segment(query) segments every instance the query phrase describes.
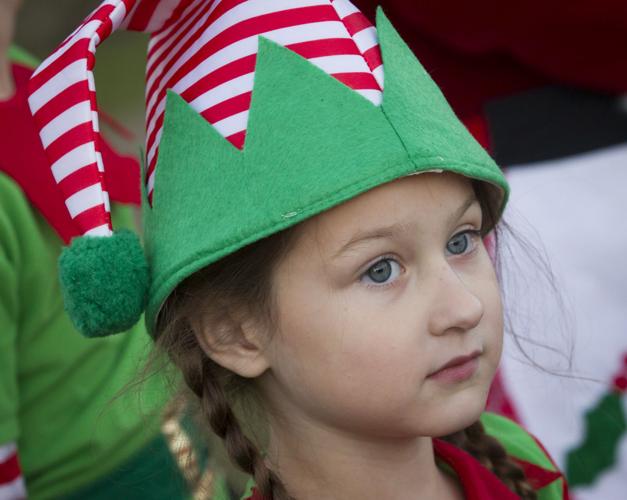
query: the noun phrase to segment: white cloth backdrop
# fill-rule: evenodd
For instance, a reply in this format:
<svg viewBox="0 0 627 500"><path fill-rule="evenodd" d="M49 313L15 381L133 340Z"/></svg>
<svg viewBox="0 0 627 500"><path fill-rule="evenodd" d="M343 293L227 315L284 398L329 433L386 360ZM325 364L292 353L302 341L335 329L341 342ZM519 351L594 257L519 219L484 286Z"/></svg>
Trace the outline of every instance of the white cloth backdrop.
<svg viewBox="0 0 627 500"><path fill-rule="evenodd" d="M504 252L506 304L513 326L526 353L545 369L562 375L549 374L533 366L519 350L511 336L507 336L502 368L505 387L522 421L545 445L561 467L565 467L566 452L582 441L584 430L584 412L595 406L601 398L611 390L613 377L618 372L627 349L627 144L569 158L511 168L508 175L512 188L512 199L505 215L516 234L530 242L549 261L554 277L553 283L561 295L561 304L537 265L536 257L530 260L521 245L512 237L505 238L507 247ZM627 437L624 433L618 447L618 464L601 474L595 484L573 490L576 500L617 500L627 498ZM622 394L623 411L627 413L627 395Z"/></svg>

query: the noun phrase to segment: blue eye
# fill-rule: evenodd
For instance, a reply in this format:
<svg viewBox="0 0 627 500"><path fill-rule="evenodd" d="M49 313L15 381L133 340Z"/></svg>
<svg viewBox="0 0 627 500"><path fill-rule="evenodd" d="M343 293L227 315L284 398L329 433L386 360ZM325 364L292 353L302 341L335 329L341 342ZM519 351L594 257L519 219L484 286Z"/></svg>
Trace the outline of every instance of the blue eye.
<svg viewBox="0 0 627 500"><path fill-rule="evenodd" d="M393 259L389 258L384 258L373 264L361 277L361 281L378 285L383 285L395 280L401 274L401 267L399 263Z"/></svg>
<svg viewBox="0 0 627 500"><path fill-rule="evenodd" d="M480 232L473 230L466 230L455 235L447 242L446 248L449 253L453 255L461 255L474 248L475 239L480 237Z"/></svg>

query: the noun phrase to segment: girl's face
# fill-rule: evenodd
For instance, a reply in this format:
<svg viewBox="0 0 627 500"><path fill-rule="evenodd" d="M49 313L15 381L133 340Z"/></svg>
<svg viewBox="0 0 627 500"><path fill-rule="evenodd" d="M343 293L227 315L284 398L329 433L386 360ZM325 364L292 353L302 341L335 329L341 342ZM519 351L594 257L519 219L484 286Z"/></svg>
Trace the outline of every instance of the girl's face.
<svg viewBox="0 0 627 500"><path fill-rule="evenodd" d="M259 381L269 407L289 420L351 433L379 437L441 436L461 429L474 422L483 411L489 387L501 354L503 326L501 304L495 272L480 235L482 212L468 179L452 174L427 173L400 179L377 188L303 223L293 248L275 270L274 282L277 332L270 338L266 354L270 369Z"/></svg>

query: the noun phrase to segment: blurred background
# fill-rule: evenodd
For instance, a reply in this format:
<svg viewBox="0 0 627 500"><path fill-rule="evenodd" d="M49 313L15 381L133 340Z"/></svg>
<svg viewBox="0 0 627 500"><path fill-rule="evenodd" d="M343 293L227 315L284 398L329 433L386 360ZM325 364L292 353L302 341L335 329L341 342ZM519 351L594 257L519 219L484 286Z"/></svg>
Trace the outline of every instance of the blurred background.
<svg viewBox="0 0 627 500"><path fill-rule="evenodd" d="M95 72L98 102L102 109L132 133L134 137L130 140L124 140L117 134L107 134L107 123L102 124L108 140L122 152L137 154L142 146L144 134L144 74L148 36L142 33L126 31L119 31L99 48ZM93 0L23 0L23 4L18 15L15 39L16 44L40 60L46 57L100 2Z"/></svg>

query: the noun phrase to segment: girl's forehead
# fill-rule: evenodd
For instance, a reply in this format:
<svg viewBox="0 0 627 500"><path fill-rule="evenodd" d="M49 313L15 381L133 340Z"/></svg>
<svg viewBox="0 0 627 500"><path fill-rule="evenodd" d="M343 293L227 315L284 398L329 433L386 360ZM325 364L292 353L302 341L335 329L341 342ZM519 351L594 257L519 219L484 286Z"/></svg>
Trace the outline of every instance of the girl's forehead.
<svg viewBox="0 0 627 500"><path fill-rule="evenodd" d="M467 208L475 198L471 182L468 178L453 173L425 173L401 178L377 187L310 219L299 225L296 241L308 246L312 244L334 247L350 242L356 236L374 231L385 233L401 232L407 229L419 229L428 225L445 223L462 208Z"/></svg>
<svg viewBox="0 0 627 500"><path fill-rule="evenodd" d="M418 175L407 176L382 185L364 193L313 218L304 225L311 223L319 228L332 227L339 230L371 221L377 223L382 221L399 220L406 214L415 214L417 219L423 218L427 219L431 218L441 211L445 212L456 207L474 194L470 180L460 175L449 173L425 173Z"/></svg>

